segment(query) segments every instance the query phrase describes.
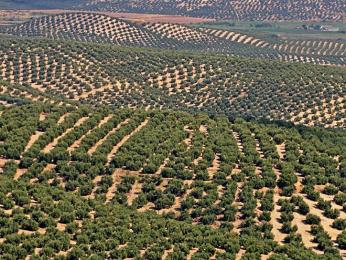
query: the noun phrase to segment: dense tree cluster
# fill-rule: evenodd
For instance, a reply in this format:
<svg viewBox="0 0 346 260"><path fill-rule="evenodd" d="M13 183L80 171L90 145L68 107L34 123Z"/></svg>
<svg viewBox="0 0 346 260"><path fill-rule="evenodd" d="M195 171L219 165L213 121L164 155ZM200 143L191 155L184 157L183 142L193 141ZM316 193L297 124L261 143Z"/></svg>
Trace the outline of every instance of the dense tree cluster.
<svg viewBox="0 0 346 260"><path fill-rule="evenodd" d="M95 109L89 106L53 105L49 103L31 103L2 110L0 119L3 151L2 157L3 163L0 184L0 251L2 255L22 258L28 256L55 257L59 254L62 259L74 257L124 258L129 257L160 258L164 255L183 258L190 254L195 259L215 257L219 259L231 259L241 253L245 259L255 259L273 252L271 259L297 256L314 258L318 257L312 251L304 248L301 227L296 224L298 218L302 225L307 225L309 239L316 247L314 251L325 254L327 258L339 259L339 250L344 250L345 207L345 134L343 130L324 130L317 128L282 126L277 124L259 123L238 119L231 121L225 117L211 118L204 114L191 114L175 111L164 111L114 110L102 107ZM31 126L30 133L19 134L17 127ZM21 147L17 155L6 153L17 146ZM278 233L283 235L283 241L277 241ZM274 217L272 212L277 212L280 217Z"/></svg>

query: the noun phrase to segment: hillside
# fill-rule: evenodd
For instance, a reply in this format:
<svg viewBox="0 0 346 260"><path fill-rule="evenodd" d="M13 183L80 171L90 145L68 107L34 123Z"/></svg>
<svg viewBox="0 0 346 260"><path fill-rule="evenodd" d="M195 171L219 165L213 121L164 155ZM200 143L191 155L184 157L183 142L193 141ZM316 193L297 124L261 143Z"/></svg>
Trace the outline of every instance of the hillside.
<svg viewBox="0 0 346 260"><path fill-rule="evenodd" d="M206 57L202 54L187 52L173 52L133 48L65 41L53 41L33 39L5 38L0 39L0 78L11 83L27 84L35 90L49 95L96 105L105 104L117 107L158 108L169 108L193 111L203 111L213 114L222 113L232 117L241 116L248 118L264 118L276 120L283 120L310 125L322 125L328 127L345 127L345 70L341 68L315 66L307 64L272 62L262 60L210 55Z"/></svg>
<svg viewBox="0 0 346 260"><path fill-rule="evenodd" d="M35 103L2 109L0 120L0 145L2 172L0 179L0 251L2 256L22 258L38 255L63 259L74 257L161 259L240 259L280 259L339 259L346 254L345 233L346 220L345 201L345 132L300 127L296 128L248 122L238 119L232 122L223 117L211 118L203 114L193 115L180 112L164 111L113 110L104 107L96 108Z"/></svg>
<svg viewBox="0 0 346 260"><path fill-rule="evenodd" d="M339 21L345 19L346 8L346 4L341 1L333 0L323 0L318 2L301 0L290 1L272 0L274 1L246 0L212 0L208 1L198 0L176 0L172 1L156 0L145 2L137 0L133 1L124 0L120 1L109 0L107 1L91 1L77 5L80 8L85 8L89 10L104 10L121 11L177 14L183 14L189 16L193 16L220 19L247 20L328 20Z"/></svg>
<svg viewBox="0 0 346 260"><path fill-rule="evenodd" d="M267 58L279 58L279 55L274 51L266 51L258 50L252 46L226 40L207 33L197 28L193 28L182 25L163 23L134 23L101 14L89 13L68 13L35 18L22 24L14 26L8 26L0 27L0 33L18 36L41 37L56 39L75 40L85 42L112 44L124 46L131 46L181 50L208 52L217 52L226 53L232 55L242 55Z"/></svg>
<svg viewBox="0 0 346 260"><path fill-rule="evenodd" d="M0 33L24 37L41 37L59 40L75 40L85 42L101 43L125 46L131 46L192 51L196 52L221 53L233 56L259 57L272 60L291 61L324 65L340 65L345 66L346 62L345 56L346 50L346 45L342 40L334 39L289 40L278 38L269 39L265 37L236 31L211 29L200 27L166 23L135 23L102 14L90 13L67 13L34 18L24 23L12 26L0 26Z"/></svg>
<svg viewBox="0 0 346 260"><path fill-rule="evenodd" d="M255 47L258 52L263 54L269 51L275 53L276 51L276 55L261 56L269 59L276 59L282 61L292 61L322 65L346 65L346 44L344 39L335 39L323 38L324 34L309 38L303 36L292 38L287 38L287 36L281 36L280 33L269 35L261 35L259 36L253 33L249 33L236 30L216 29L202 27L201 30L206 33L226 40L226 41Z"/></svg>
<svg viewBox="0 0 346 260"><path fill-rule="evenodd" d="M19 8L30 9L59 9L64 8L69 9L124 12L165 14L169 14L220 19L245 20L318 20L341 21L345 20L346 4L344 1L334 0L321 0L317 1L307 0L297 0L291 1L273 0L269 1L251 0L177 0L170 1L162 0L141 1L139 0L86 0L68 1L64 0L56 1L49 0L43 1L33 0L29 1L11 0L3 0L0 6L0 8L10 8L15 9Z"/></svg>
<svg viewBox="0 0 346 260"><path fill-rule="evenodd" d="M346 260L346 68L346 2L337 0L147 0L0 0L0 260L98 260L109 259L132 260Z"/></svg>

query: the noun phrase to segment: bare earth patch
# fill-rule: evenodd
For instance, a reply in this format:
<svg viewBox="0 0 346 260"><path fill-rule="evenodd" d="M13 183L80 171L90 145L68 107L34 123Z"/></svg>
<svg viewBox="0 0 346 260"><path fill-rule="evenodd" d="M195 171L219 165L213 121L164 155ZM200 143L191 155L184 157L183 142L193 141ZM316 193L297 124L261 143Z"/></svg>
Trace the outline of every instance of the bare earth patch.
<svg viewBox="0 0 346 260"><path fill-rule="evenodd" d="M283 160L285 157L286 148L285 143L283 143L279 145L276 145L277 149L277 151L281 160Z"/></svg>
<svg viewBox="0 0 346 260"><path fill-rule="evenodd" d="M242 257L246 252L244 249L240 249L236 256L236 260L240 260Z"/></svg>
<svg viewBox="0 0 346 260"><path fill-rule="evenodd" d="M321 254L322 252L316 249L317 245L317 244L312 242L313 238L314 238L310 232L310 226L304 223L306 217L298 213L294 212L294 218L292 221L292 225L297 225L298 228L297 233L301 235L302 236L302 240L305 247L312 250L316 253Z"/></svg>
<svg viewBox="0 0 346 260"><path fill-rule="evenodd" d="M27 172L27 169L20 169L18 168L14 176L14 180L17 180Z"/></svg>
<svg viewBox="0 0 346 260"><path fill-rule="evenodd" d="M44 134L44 132L36 131L34 135L32 135L29 141L24 150L24 153L28 151L31 147L40 137L40 136Z"/></svg>
<svg viewBox="0 0 346 260"><path fill-rule="evenodd" d="M169 249L164 251L164 253L162 257L162 260L166 260L169 254L172 253L173 253L174 249L175 248L171 248Z"/></svg>
<svg viewBox="0 0 346 260"><path fill-rule="evenodd" d="M192 248L186 258L187 260L191 260L192 256L198 251L198 248Z"/></svg>
<svg viewBox="0 0 346 260"><path fill-rule="evenodd" d="M216 154L211 167L209 167L207 171L208 171L209 179L213 179L214 176L219 169L220 165L220 159L218 154Z"/></svg>
<svg viewBox="0 0 346 260"><path fill-rule="evenodd" d="M310 208L310 212L313 214L318 216L321 220L321 224L326 232L328 233L333 241L335 241L337 237L342 231L335 229L332 227L333 221L333 219L328 218L323 215L323 211L317 208L316 207L316 202L309 200L304 194L304 200L308 205Z"/></svg>
<svg viewBox="0 0 346 260"><path fill-rule="evenodd" d="M282 225L279 221L281 213L280 212L280 206L277 204L280 197L276 191L274 194L273 202L274 204L274 209L271 214L271 219L270 223L271 223L273 227L272 232L274 236L274 240L280 244L282 244L283 241L286 235L280 231Z"/></svg>
<svg viewBox="0 0 346 260"><path fill-rule="evenodd" d="M142 189L142 185L137 179L132 187L131 191L127 194L128 204L131 205L132 205L134 200L138 197L138 193L139 195Z"/></svg>

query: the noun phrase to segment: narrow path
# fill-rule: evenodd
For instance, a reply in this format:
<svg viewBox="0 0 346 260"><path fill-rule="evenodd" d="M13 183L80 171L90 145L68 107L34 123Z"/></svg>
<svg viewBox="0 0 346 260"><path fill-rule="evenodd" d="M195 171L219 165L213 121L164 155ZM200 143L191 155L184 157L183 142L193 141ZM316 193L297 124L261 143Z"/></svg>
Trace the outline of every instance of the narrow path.
<svg viewBox="0 0 346 260"><path fill-rule="evenodd" d="M324 253L316 249L317 245L318 244L313 242L314 237L310 232L310 225L305 224L304 222L306 217L296 212L294 212L293 215L294 215L294 219L292 221L292 225L296 225L298 228L297 233L301 235L302 237L302 241L305 247L319 254L323 254Z"/></svg>
<svg viewBox="0 0 346 260"><path fill-rule="evenodd" d="M286 148L285 143L283 143L279 145L276 145L277 151L279 155L280 159L280 160L284 160L286 152Z"/></svg>
<svg viewBox="0 0 346 260"><path fill-rule="evenodd" d="M164 251L162 258L162 260L166 260L169 255L169 254L174 252L174 244L173 247Z"/></svg>
<svg viewBox="0 0 346 260"><path fill-rule="evenodd" d="M114 155L115 155L122 145L126 143L132 136L138 132L148 124L149 120L148 118L140 124L133 132L128 135L127 135L116 145L115 145L111 151L107 156L107 164L105 165L109 165Z"/></svg>
<svg viewBox="0 0 346 260"><path fill-rule="evenodd" d="M23 153L27 152L32 146L40 137L41 136L45 133L44 132L38 131L36 131L35 134L33 134L30 138L30 139L25 148Z"/></svg>
<svg viewBox="0 0 346 260"><path fill-rule="evenodd" d="M45 120L47 116L47 113L41 112L43 113L40 113L39 117L39 121L41 121L41 122Z"/></svg>
<svg viewBox="0 0 346 260"><path fill-rule="evenodd" d="M108 139L109 136L113 134L118 130L124 125L128 123L130 120L131 119L126 119L126 120L122 122L119 124L108 133L105 137L101 139L93 146L87 151L88 155L92 155L103 142Z"/></svg>
<svg viewBox="0 0 346 260"><path fill-rule="evenodd" d="M238 148L242 155L243 153L244 155L244 150L243 146L239 133L236 132L232 130L232 134L237 143Z"/></svg>
<svg viewBox="0 0 346 260"><path fill-rule="evenodd" d="M235 233L240 234L241 228L242 219L241 218L242 216L240 211L243 206L243 204L240 200L240 195L242 187L240 186L242 185L241 183L237 183L237 189L235 194L235 198L234 200L237 210L237 211L235 215L235 220L233 223L233 231L234 229Z"/></svg>
<svg viewBox="0 0 346 260"><path fill-rule="evenodd" d="M256 151L257 151L261 159L264 159L264 154L261 148L259 140L256 138L255 139L256 147Z"/></svg>
<svg viewBox="0 0 346 260"><path fill-rule="evenodd" d="M95 198L96 191L98 187L97 184L101 181L102 177L103 176L99 175L95 177L92 182L93 182L94 186L94 187L91 193L89 193L91 194L84 197L88 198L93 199Z"/></svg>
<svg viewBox="0 0 346 260"><path fill-rule="evenodd" d="M65 119L65 118L71 114L69 111L68 113L66 113L60 117L60 118L57 123L57 124L61 124Z"/></svg>
<svg viewBox="0 0 346 260"><path fill-rule="evenodd" d="M116 186L121 182L121 178L127 174L121 169L116 169L113 173L112 175L113 183L111 187L108 190L106 194L106 203L108 203L113 199L115 191L116 191Z"/></svg>
<svg viewBox="0 0 346 260"><path fill-rule="evenodd" d="M22 176L29 170L27 169L22 169L18 168L14 176L14 180L17 180L21 178L21 176Z"/></svg>
<svg viewBox="0 0 346 260"><path fill-rule="evenodd" d="M274 207L273 211L271 213L271 219L270 223L271 223L273 227L272 232L274 236L274 241L278 242L281 246L283 241L286 236L287 235L281 232L282 225L279 221L281 215L280 210L281 207L278 204L278 202L280 198L279 192L276 190L274 193L273 199Z"/></svg>
<svg viewBox="0 0 346 260"><path fill-rule="evenodd" d="M189 253L186 257L187 260L191 260L193 255L198 251L198 248L192 248L189 252Z"/></svg>
<svg viewBox="0 0 346 260"><path fill-rule="evenodd" d="M137 180L136 180L130 191L127 195L128 203L130 206L134 203L133 202L138 196L141 193L142 189L142 184Z"/></svg>
<svg viewBox="0 0 346 260"><path fill-rule="evenodd" d="M194 135L194 131L188 128L190 127L186 126L184 128L184 132L185 130L188 134L188 137L187 138L183 140L183 144L184 142L187 146L189 150L191 147L192 139Z"/></svg>
<svg viewBox="0 0 346 260"><path fill-rule="evenodd" d="M74 126L68 129L61 135L56 138L43 149L43 153L48 153L58 144L59 140L65 136L67 134L72 131L77 127L83 124L89 117L82 117L76 122Z"/></svg>
<svg viewBox="0 0 346 260"><path fill-rule="evenodd" d="M164 162L160 165L158 169L155 173L155 175L160 176L162 171L167 165L169 161L169 157L165 158Z"/></svg>
<svg viewBox="0 0 346 260"><path fill-rule="evenodd" d="M334 220L326 217L323 215L323 211L319 209L316 207L317 203L307 198L306 195L303 195L303 198L310 208L310 213L318 216L321 220L321 224L326 232L330 235L332 240L335 241L337 237L342 231L335 229L332 226Z"/></svg>
<svg viewBox="0 0 346 260"><path fill-rule="evenodd" d="M80 144L84 138L88 135L93 131L98 128L99 128L104 124L108 122L113 116L114 115L109 115L107 116L101 120L97 126L91 129L85 134L80 138L73 143L67 150L70 152L72 152L77 148L81 145Z"/></svg>
<svg viewBox="0 0 346 260"><path fill-rule="evenodd" d="M219 154L215 154L214 161L213 159L212 166L207 169L210 181L211 180L212 180L219 169L220 165L220 156Z"/></svg>
<svg viewBox="0 0 346 260"><path fill-rule="evenodd" d="M236 259L235 257L236 260L241 260L241 258L245 255L246 251L247 250L241 249L240 249L236 255Z"/></svg>

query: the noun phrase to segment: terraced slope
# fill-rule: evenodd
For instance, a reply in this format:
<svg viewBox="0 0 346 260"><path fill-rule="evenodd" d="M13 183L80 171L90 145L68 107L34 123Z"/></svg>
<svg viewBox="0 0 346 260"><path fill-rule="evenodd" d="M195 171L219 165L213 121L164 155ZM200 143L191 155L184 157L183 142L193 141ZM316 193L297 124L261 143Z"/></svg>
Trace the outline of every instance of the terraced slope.
<svg viewBox="0 0 346 260"><path fill-rule="evenodd" d="M1 220L0 245L2 256L24 258L32 256L70 258L75 255L123 259L131 257L170 259L178 256L183 259L232 259L241 257L279 259L294 257L316 259L339 259L346 256L344 239L346 215L345 202L345 131L308 128L289 128L240 120L230 121L224 117L210 118L206 115L167 111L113 110L103 107L93 109L85 106L75 107L34 103L5 109L1 112L0 121L1 144L0 205Z"/></svg>
<svg viewBox="0 0 346 260"><path fill-rule="evenodd" d="M105 15L90 13L67 13L31 19L30 21L18 25L1 27L0 32L16 36L41 37L60 40L74 40L86 42L114 44L124 46L151 47L165 49L185 50L194 51L220 53L236 56L259 57L267 59L285 61L292 61L325 65L346 65L345 57L346 45L341 41L336 40L332 41L321 40L301 41L296 41L265 39L237 32L207 29L175 24L163 23L147 23L143 24L133 23Z"/></svg>
<svg viewBox="0 0 346 260"><path fill-rule="evenodd" d="M321 125L329 127L345 127L345 70L340 68L317 66L305 64L272 62L261 60L209 55L207 59L204 55L184 52L172 52L143 49L137 49L85 43L41 40L34 39L2 38L0 42L0 76L3 80L13 83L28 84L38 91L53 96L60 96L73 100L97 105L104 104L120 107L171 108L195 111L203 111L214 114L223 113L229 116L239 116L283 120L310 125Z"/></svg>

